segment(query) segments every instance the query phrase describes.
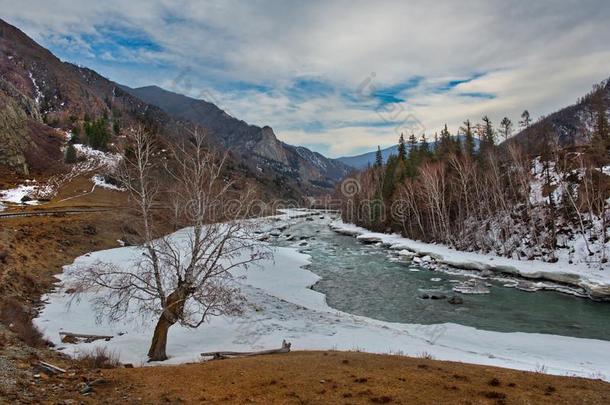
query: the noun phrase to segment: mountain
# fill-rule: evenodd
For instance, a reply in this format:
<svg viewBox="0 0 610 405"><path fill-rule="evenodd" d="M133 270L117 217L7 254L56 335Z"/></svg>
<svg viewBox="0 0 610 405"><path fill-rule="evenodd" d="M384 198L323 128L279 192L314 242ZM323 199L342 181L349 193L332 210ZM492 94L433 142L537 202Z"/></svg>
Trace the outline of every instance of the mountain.
<svg viewBox="0 0 610 405"><path fill-rule="evenodd" d="M157 132L162 139L179 139L196 129L211 132L210 142L212 146L229 151L229 169L237 176L252 179L258 183L265 195L297 198L304 194L313 194L329 190L349 171L346 166L307 149L288 145L278 141L270 127L259 128L229 116L213 104L164 91L158 88L130 89L106 78L90 69L62 61L17 28L0 19L0 169L27 176L44 176L69 170L63 162L64 131L82 132L85 123L104 118L113 132L113 143L120 147L120 129L140 124Z"/></svg>
<svg viewBox="0 0 610 405"><path fill-rule="evenodd" d="M103 77L92 70L61 61L49 51L39 45L17 28L0 19L0 165L25 175L38 173L43 174L65 170L61 148L65 139L64 134L58 130L80 130L84 122L106 117L117 126L127 126L137 123L142 123L157 130L164 136L179 136L186 126L170 117L157 107L150 105L122 90L119 85Z"/></svg>
<svg viewBox="0 0 610 405"><path fill-rule="evenodd" d="M596 115L596 110L594 104L594 97L597 93L603 97L607 110L607 114L610 114L610 79L597 86L595 90L587 94L583 97L575 104L571 105L540 119L536 122L520 132L506 142L507 143L516 142L533 154L540 154L542 143L543 131L550 131L558 145L562 147L577 146L581 146L588 143L593 129Z"/></svg>
<svg viewBox="0 0 610 405"><path fill-rule="evenodd" d="M353 168L358 169L364 169L371 166L375 163L377 151L373 151L358 155L352 156L347 156L338 158L336 159ZM398 145L394 145L387 148L381 150L382 156L385 163L390 155L398 155Z"/></svg>
<svg viewBox="0 0 610 405"><path fill-rule="evenodd" d="M192 98L166 90L156 86L149 86L134 89L123 87L126 91L143 100L160 108L173 117L192 122L208 130L218 143L243 159L255 163L257 169L263 172L280 173L299 182L309 183L316 187L329 188L344 177L351 169L339 161L327 158L320 154L303 147L292 146L278 140L272 128L268 126L261 127L249 124L244 121L233 117L212 103Z"/></svg>
<svg viewBox="0 0 610 405"><path fill-rule="evenodd" d="M353 156L340 157L336 159L353 168L361 170L373 165L375 163L377 151L373 151L362 154ZM382 156L385 163L390 155L398 155L398 145L394 145L381 150ZM436 146L436 142L431 142L429 146L432 151ZM478 146L478 139L474 138L476 149ZM463 137L458 135L458 139L463 143ZM410 148L409 144L405 144L408 152Z"/></svg>

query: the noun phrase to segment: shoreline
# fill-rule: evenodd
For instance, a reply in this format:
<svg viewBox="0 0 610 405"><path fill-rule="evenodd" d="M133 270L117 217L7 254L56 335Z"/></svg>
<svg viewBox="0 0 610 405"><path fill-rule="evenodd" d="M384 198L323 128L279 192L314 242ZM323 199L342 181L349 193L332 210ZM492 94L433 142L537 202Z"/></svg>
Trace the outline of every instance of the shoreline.
<svg viewBox="0 0 610 405"><path fill-rule="evenodd" d="M593 269L580 265L563 263L550 263L534 260L524 261L472 252L465 252L456 250L443 245L421 242L406 238L396 234L388 234L370 231L361 227L336 220L329 225L332 230L340 234L354 237L364 243L379 243L390 250L405 251L404 255L422 258L428 257L427 261L436 263L458 269L480 272L491 272L500 275L509 275L518 277L523 280L530 282L534 280L544 283L546 281L554 284L545 284L531 287L540 290L551 290L580 297L602 302L610 301L610 268L606 271Z"/></svg>

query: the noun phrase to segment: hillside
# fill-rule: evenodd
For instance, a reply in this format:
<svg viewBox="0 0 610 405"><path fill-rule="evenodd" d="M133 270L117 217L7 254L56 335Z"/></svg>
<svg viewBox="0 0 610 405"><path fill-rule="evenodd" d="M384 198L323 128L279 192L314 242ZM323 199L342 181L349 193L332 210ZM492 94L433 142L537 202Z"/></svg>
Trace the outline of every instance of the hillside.
<svg viewBox="0 0 610 405"><path fill-rule="evenodd" d="M81 128L84 122L107 117L117 130L138 123L155 129L163 136L177 136L186 129L185 125L173 120L161 110L142 101L125 92L115 83L103 77L92 70L61 61L14 26L0 20L0 117L0 135L6 148L0 151L0 163L23 174L38 170L45 174L51 168L61 171L63 167L60 149L64 135L56 130L74 131Z"/></svg>
<svg viewBox="0 0 610 405"><path fill-rule="evenodd" d="M552 135L552 139L556 141L557 145L561 147L581 146L590 142L596 114L593 94L594 96L595 90L585 95L575 104L566 107L547 116L543 116L539 120L517 134L506 142L515 142L522 146L533 154L537 154L541 152L541 142L545 131L550 131ZM603 98L606 106L610 106L610 80L609 80L596 87L596 91L601 92ZM610 108L608 108L605 113L610 116Z"/></svg>
<svg viewBox="0 0 610 405"><path fill-rule="evenodd" d="M257 168L263 172L281 173L296 180L324 188L330 187L345 176L350 169L339 161L327 158L306 148L289 145L278 140L272 128L268 126L259 127L233 117L213 104L204 100L195 99L165 90L156 86L149 86L135 89L125 88L125 90L143 100L159 107L172 116L176 118L190 121L210 131L217 141L227 149L231 150L244 160L255 163Z"/></svg>

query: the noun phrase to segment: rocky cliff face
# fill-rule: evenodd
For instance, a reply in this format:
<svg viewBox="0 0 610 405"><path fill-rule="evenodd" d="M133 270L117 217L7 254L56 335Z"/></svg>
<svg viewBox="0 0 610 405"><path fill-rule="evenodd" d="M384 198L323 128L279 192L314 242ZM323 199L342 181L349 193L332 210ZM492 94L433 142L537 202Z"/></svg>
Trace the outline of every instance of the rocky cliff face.
<svg viewBox="0 0 610 405"><path fill-rule="evenodd" d="M31 170L38 171L53 169L58 169L61 164L61 153L60 149L61 143L60 135L43 124L38 104L32 99L27 97L6 80L0 78L0 164L24 175L29 175Z"/></svg>
<svg viewBox="0 0 610 405"><path fill-rule="evenodd" d="M27 129L27 123L28 117L19 105L4 93L0 93L0 164L7 166L23 174L29 174L28 166L25 158L24 151L29 143L29 135Z"/></svg>
<svg viewBox="0 0 610 405"><path fill-rule="evenodd" d="M287 156L282 144L277 139L271 127L265 125L260 131L260 136L259 141L255 142L253 151L262 157L279 162L285 165L289 164Z"/></svg>

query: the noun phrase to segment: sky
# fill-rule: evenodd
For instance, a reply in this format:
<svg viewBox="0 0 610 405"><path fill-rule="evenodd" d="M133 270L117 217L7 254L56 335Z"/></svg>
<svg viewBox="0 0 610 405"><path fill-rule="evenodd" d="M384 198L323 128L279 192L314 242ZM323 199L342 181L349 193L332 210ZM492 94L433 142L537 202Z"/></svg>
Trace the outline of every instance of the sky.
<svg viewBox="0 0 610 405"><path fill-rule="evenodd" d="M153 85L215 103L233 116L253 124L272 126L278 138L288 143L305 146L331 157L352 155L395 144L400 133L432 136L446 123L453 134L465 119L477 122L486 114L497 125L505 115L517 125L521 112L527 108L535 119L573 103L599 82L610 77L610 2L605 0L469 1L274 1L107 0L103 2L79 0L29 1L0 0L1 17L24 31L63 60L89 67L115 81L133 87Z"/></svg>

